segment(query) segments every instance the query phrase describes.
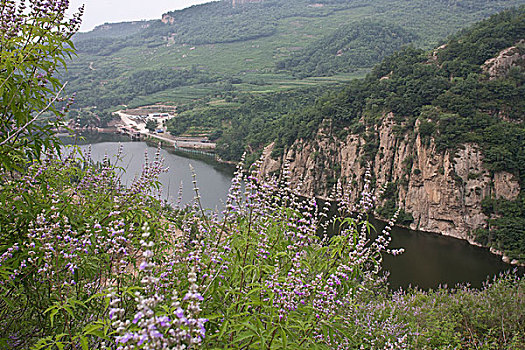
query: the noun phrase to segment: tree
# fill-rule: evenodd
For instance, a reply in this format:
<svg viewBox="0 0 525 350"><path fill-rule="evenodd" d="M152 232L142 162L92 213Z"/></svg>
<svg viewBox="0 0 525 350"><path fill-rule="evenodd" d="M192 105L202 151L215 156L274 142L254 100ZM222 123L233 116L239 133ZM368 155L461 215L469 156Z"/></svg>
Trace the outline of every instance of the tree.
<svg viewBox="0 0 525 350"><path fill-rule="evenodd" d="M38 159L43 149L58 149L60 144L53 131L60 123L64 114L72 100L67 101L61 94L65 86L54 75L59 68L64 68L67 59L75 52L71 38L80 26L83 7L68 20L66 13L69 5L67 1L51 0L44 1L34 0L0 0L0 167L7 169L19 168L25 159Z"/></svg>
<svg viewBox="0 0 525 350"><path fill-rule="evenodd" d="M146 123L146 129L147 129L151 132L155 131L157 127L157 122L151 119L148 119Z"/></svg>

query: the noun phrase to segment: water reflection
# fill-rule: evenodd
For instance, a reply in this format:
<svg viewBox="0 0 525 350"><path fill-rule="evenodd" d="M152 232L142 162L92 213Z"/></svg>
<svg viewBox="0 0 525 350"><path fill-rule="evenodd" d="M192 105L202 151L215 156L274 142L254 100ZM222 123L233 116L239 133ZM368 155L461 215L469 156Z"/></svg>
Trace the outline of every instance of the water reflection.
<svg viewBox="0 0 525 350"><path fill-rule="evenodd" d="M394 227L392 231L392 239L391 248L404 247L405 253L395 257L388 255L384 256L383 268L390 272L389 282L392 289L406 288L410 285L425 289L434 289L441 285L454 286L459 283L468 283L479 289L486 280L502 272L515 269L511 265L504 263L501 258L490 253L487 248L482 248L471 245L466 241L430 233L414 231L398 227ZM378 230L383 229L384 223L373 221ZM521 268L518 273L523 274L525 269Z"/></svg>

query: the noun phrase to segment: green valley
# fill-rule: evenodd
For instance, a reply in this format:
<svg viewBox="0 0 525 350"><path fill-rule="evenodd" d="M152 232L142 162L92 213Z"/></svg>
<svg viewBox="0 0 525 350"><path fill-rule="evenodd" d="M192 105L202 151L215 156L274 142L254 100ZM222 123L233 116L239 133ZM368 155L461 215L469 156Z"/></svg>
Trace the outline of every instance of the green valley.
<svg viewBox="0 0 525 350"><path fill-rule="evenodd" d="M161 102L180 106L198 100L204 104L214 100L221 100L227 95L272 93L321 84L329 86L364 76L368 70L384 56L406 44L428 49L450 34L467 25L505 8L523 3L519 0L483 1L413 1L401 0L391 1L301 0L293 1L271 0L232 7L230 0L201 5L165 14L164 20L110 24L98 27L92 32L79 34L73 39L79 54L69 66L64 78L69 81L69 90L77 92L77 107L96 106L100 109L113 109L121 105L138 106ZM306 55L313 56L307 66L284 70L280 69ZM333 35L354 35L350 40L343 39L325 46ZM155 78L166 74L166 70L170 70L170 85ZM136 91L134 86L154 84L155 88ZM382 38L370 45L370 39L378 35ZM331 79L320 79L316 77L330 75ZM310 75L311 79L300 79ZM335 57L340 50L341 56Z"/></svg>

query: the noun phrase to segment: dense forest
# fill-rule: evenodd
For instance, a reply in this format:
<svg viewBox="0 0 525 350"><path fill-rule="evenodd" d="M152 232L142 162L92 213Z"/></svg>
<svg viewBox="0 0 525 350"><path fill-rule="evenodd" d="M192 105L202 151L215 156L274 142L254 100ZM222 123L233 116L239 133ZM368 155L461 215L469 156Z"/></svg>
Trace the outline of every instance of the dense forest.
<svg viewBox="0 0 525 350"><path fill-rule="evenodd" d="M288 92L257 95L241 95L234 98L237 107L228 106L207 107L203 108L197 105L179 114L177 118L171 119L168 123L168 130L174 135L188 134L195 128L209 130L211 140L218 140L219 154L224 160L239 160L246 149L250 150L250 160L258 157L259 151L271 140L275 137L276 127L280 127L279 121L288 114L315 103L317 97L323 93L322 87L314 87L306 89L300 89Z"/></svg>
<svg viewBox="0 0 525 350"><path fill-rule="evenodd" d="M358 68L370 68L387 56L398 50L403 46L414 41L415 35L398 26L381 23L361 22L342 26L333 33L322 38L290 58L277 63L277 68L291 72L299 77L312 76L328 76L343 72L350 72Z"/></svg>

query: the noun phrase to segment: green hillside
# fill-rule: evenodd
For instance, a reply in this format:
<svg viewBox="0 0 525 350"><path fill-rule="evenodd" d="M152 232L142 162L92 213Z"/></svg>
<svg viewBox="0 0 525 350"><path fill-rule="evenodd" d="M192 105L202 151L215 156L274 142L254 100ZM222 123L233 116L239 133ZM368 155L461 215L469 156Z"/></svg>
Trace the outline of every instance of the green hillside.
<svg viewBox="0 0 525 350"><path fill-rule="evenodd" d="M272 141L276 141L276 154L281 152L300 138L312 138L325 120L331 121L333 137L342 139L350 132L366 132L366 157L372 161L379 150L378 136L373 126L380 123L387 113L394 112L396 137L414 136L413 126L418 118L421 124L419 133L425 143L434 138L437 152L454 151L463 144L471 142L480 146L484 156L484 167L493 172L506 171L515 175L521 186L521 195L515 201L487 198L483 201L483 209L489 218L490 229L476 231L476 239L483 244L492 246L517 259L524 260L525 254L525 44L525 6L521 8L502 12L450 38L445 46L429 52L408 47L388 57L374 67L365 79L352 81L342 89L327 93L313 102L307 100L307 96L314 97L315 93L301 95L298 105L307 106L296 111L292 108L281 114L282 103L274 96L266 96L266 105L262 96L244 102L231 119L222 120L223 129L218 152L225 157L237 157L245 150L255 150ZM484 64L508 48L508 56L518 57L512 64L504 65L492 75ZM262 115L273 110L278 111L259 121ZM255 129L249 126L252 119L258 121ZM215 112L201 116L220 115ZM182 119L192 116L182 113ZM289 100L286 105L294 106ZM257 106L248 112L250 106ZM232 150L239 145L240 149Z"/></svg>
<svg viewBox="0 0 525 350"><path fill-rule="evenodd" d="M299 0L293 1L267 0L263 2L232 7L230 1L213 2L166 14L164 24L161 20L104 25L91 32L77 35L74 40L78 55L69 66L63 78L69 82L68 89L77 93L77 107L96 106L100 109L110 109L123 104L135 106L160 102L181 105L200 100L205 103L215 100L231 82L233 94L272 92L279 92L313 85L341 83L363 75L385 55L409 43L422 48L429 48L459 29L507 7L525 3L524 0L443 1L403 0L385 1ZM321 51L310 56L317 57L316 69L311 69L310 64L297 66L289 71L275 69L288 59L295 61L312 51ZM157 82L156 77L164 76L168 69L178 83ZM158 86L158 88L139 91L128 86L146 84ZM331 75L332 79L300 79L305 76L320 76ZM329 44L320 44L338 36L343 36ZM344 54L340 57L334 57L340 49Z"/></svg>
<svg viewBox="0 0 525 350"><path fill-rule="evenodd" d="M291 72L298 77L313 76L328 76L343 72L350 72L359 68L370 68L386 56L391 54L404 45L410 44L416 40L416 36L399 26L389 24L364 21L345 25L314 43L290 58L277 63L277 68Z"/></svg>
<svg viewBox="0 0 525 350"><path fill-rule="evenodd" d="M84 32L76 33L72 40L76 43L92 41L90 40L95 39L110 39L125 38L143 31L151 25L154 21L135 21L131 22L109 23L102 24L96 27L92 30L88 32Z"/></svg>

